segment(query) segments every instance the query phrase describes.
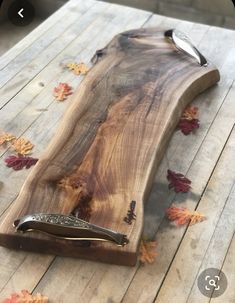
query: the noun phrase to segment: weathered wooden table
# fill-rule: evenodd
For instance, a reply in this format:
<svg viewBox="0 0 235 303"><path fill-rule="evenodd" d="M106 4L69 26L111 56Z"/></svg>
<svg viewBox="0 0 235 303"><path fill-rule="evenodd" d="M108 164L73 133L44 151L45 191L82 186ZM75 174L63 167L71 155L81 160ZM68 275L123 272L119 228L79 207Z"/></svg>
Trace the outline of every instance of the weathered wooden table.
<svg viewBox="0 0 235 303"><path fill-rule="evenodd" d="M175 132L161 165L157 172L153 189L145 210L145 226L144 235L149 238L156 239L158 255L155 264L130 267L115 266L75 259L21 252L0 248L0 301L7 297L11 292L26 289L33 292L40 292L49 297L51 302L57 303L88 302L159 302L163 303L174 302L235 302L235 240L234 236L235 220L235 132L234 128L235 118L235 89L234 85L235 73L235 32L228 30L187 22L155 15L148 12L92 0L71 0L63 7L13 48L0 58L0 128L16 135L26 137L35 144L34 155L39 157L50 139L54 136L58 123L65 110L70 105L70 100L60 103L56 102L52 94L53 88L60 82L68 82L76 87L82 79L62 68L63 62L68 59L88 62L95 51L105 45L117 33L131 28L158 26L165 28L178 28L190 36L205 55L209 59L219 68L222 78L219 84L197 98L193 103L200 108L201 127L195 134L186 137L179 132ZM18 194L21 187L29 172L25 170L17 172L5 167L4 159L11 151L1 148L0 177L0 213L4 214ZM227 290L221 297L211 300L200 293L197 286L197 276L206 268L214 267L224 270L229 282ZM207 220L194 226L177 228L172 226L165 217L165 210L173 201L182 202L183 206L200 211L207 216ZM186 174L192 181L192 191L187 194L175 194L167 189L166 172L168 168Z"/></svg>

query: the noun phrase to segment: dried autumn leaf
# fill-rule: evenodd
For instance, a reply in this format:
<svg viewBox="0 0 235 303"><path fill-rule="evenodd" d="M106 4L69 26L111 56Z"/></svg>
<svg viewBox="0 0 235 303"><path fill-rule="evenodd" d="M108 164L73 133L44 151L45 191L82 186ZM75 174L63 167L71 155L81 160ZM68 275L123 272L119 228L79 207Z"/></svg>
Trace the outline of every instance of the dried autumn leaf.
<svg viewBox="0 0 235 303"><path fill-rule="evenodd" d="M75 73L73 74L80 75L86 75L88 73L89 69L86 65L87 64L81 63L71 62L73 63L69 63L66 65L68 69L73 71Z"/></svg>
<svg viewBox="0 0 235 303"><path fill-rule="evenodd" d="M200 125L199 122L200 122L198 118L198 108L196 107L190 106L192 107L187 107L183 113L178 125L178 127L182 132L184 135L188 135L196 129L198 129Z"/></svg>
<svg viewBox="0 0 235 303"><path fill-rule="evenodd" d="M184 135L188 135L196 129L198 129L200 125L198 119L189 120L185 119L181 119L178 125L178 127Z"/></svg>
<svg viewBox="0 0 235 303"><path fill-rule="evenodd" d="M191 121L189 120L193 120L198 119L198 107L190 106L191 107L187 107L183 113L182 115L182 119L185 119Z"/></svg>
<svg viewBox="0 0 235 303"><path fill-rule="evenodd" d="M186 193L190 190L191 186L190 187L191 181L182 174L181 173L177 173L168 169L167 174L167 180L170 182L168 188L169 186L169 190L170 189L174 188L175 192L177 193L181 192Z"/></svg>
<svg viewBox="0 0 235 303"><path fill-rule="evenodd" d="M54 96L55 96L57 101L64 101L67 97L68 96L72 94L72 87L70 86L66 83L59 83L58 87L55 87L54 90Z"/></svg>
<svg viewBox="0 0 235 303"><path fill-rule="evenodd" d="M15 170L22 170L24 168L29 169L29 168L37 163L38 159L36 158L24 156L10 156L5 159L5 164L6 162L7 167L13 168Z"/></svg>
<svg viewBox="0 0 235 303"><path fill-rule="evenodd" d="M37 295L32 295L26 290L22 290L21 293L15 293L11 294L10 298L5 299L2 303L48 303L48 297L44 296L39 293L35 294Z"/></svg>
<svg viewBox="0 0 235 303"><path fill-rule="evenodd" d="M177 224L175 225L184 225L190 222L190 225L193 225L204 220L205 220L205 216L195 211L191 211L186 208L182 207L177 207L174 205L171 206L171 207L166 210L166 214L169 220L173 221Z"/></svg>
<svg viewBox="0 0 235 303"><path fill-rule="evenodd" d="M16 140L12 143L12 147L14 151L20 155L26 155L30 153L34 146L29 140L22 138L20 138Z"/></svg>
<svg viewBox="0 0 235 303"><path fill-rule="evenodd" d="M156 241L149 241L141 240L139 254L139 258L142 263L148 263L150 264L154 262L156 258L157 254L156 249L157 244Z"/></svg>
<svg viewBox="0 0 235 303"><path fill-rule="evenodd" d="M2 133L0 136L0 145L4 145L3 144L11 141L16 139L17 138L13 135L9 133Z"/></svg>

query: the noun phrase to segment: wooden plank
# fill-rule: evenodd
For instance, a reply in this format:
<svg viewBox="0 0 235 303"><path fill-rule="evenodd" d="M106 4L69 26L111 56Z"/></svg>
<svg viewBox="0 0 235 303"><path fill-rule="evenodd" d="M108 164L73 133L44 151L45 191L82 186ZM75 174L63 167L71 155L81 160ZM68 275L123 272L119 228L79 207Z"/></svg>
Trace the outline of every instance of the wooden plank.
<svg viewBox="0 0 235 303"><path fill-rule="evenodd" d="M31 253L26 256L26 254L17 255L17 252L13 252L6 250L0 252L1 257L6 255L10 264L8 268L5 260L1 266L0 285L1 283L0 294L0 299L2 300L5 298L9 297L9 295L17 289L18 292L25 288L26 283L25 282L27 279L27 285L28 289L33 289L38 282L38 281L44 274L47 269L50 265L53 258L52 256L49 256Z"/></svg>
<svg viewBox="0 0 235 303"><path fill-rule="evenodd" d="M231 97L226 100L225 104L223 104L232 82L230 78L226 79L226 75L222 74L222 80L217 87L205 93L200 97L195 100L194 104L200 108L200 114L201 126L196 136L187 137L183 136L180 132L176 132L172 139L169 147L155 178L155 184L145 210L145 222L144 235L149 238L154 238L159 226L163 229L167 222L163 221L165 210L176 198L175 193L169 194L167 190L166 177L166 170L169 168L186 174L194 159L198 159L196 169L197 171L201 171L199 178L190 172L189 177L196 181L198 188L198 197L202 193L216 162L229 134L234 122L234 118L228 119L231 115L233 93L231 91ZM181 239L180 235L173 230L163 238L159 232L156 238L158 242L158 258L156 264L149 266L141 267L135 276L122 302L131 302L134 300L138 302L151 302L155 297L167 270L170 265ZM213 145L218 152L211 158L210 165L204 166L202 158L203 154L214 154L213 149L210 148L211 140L214 136ZM225 132L220 138L224 138L220 144L216 138L217 128L223 127ZM204 44L208 44L210 40L202 34L202 40L199 48L201 49ZM223 66L223 56L217 56L217 65ZM206 45L204 52L208 58L213 58L213 51L211 48L211 53L206 51ZM178 200L186 201L184 196L177 196ZM161 201L160 206L156 211L156 201ZM217 113L221 106L222 103L223 105L221 110L217 117ZM224 126L223 118L228 124ZM227 37L227 33L225 30L223 35ZM184 232L183 229L181 235L183 236ZM170 238L174 239L169 243ZM165 252L166 247L169 249ZM221 36L222 41L224 36ZM196 38L192 37L193 41Z"/></svg>
<svg viewBox="0 0 235 303"><path fill-rule="evenodd" d="M106 20L105 16L100 23L93 23L93 27L90 27L86 34L86 38L80 40L81 44L86 46L82 52L76 52L75 48L76 44L80 44L78 39L70 50L65 50L65 54L61 58L66 55L73 56L75 60L82 60L86 62L91 58L95 50L104 46L110 39L114 35L122 30L126 30L140 26L147 20L150 14L145 12L140 12L139 10L129 9L120 10L121 6L113 6L109 10L108 14L114 13L114 18ZM55 132L55 128L59 121L67 105L66 103L60 104L52 102L51 92L54 84L52 83L46 90L44 95L39 100L35 99L32 108L25 109L24 115L19 117L19 120L12 123L15 127L14 130L15 132L27 117L29 112L34 114L39 105L43 108L49 106L47 111L42 112L34 124L34 119L30 128L26 124L26 128L22 129L23 132L28 131L24 134L36 144L35 149L35 154L39 155ZM24 262L29 263L32 258L31 255L35 256L35 263L38 255L36 254L17 253L0 247L0 253L3 260L0 265L2 275L0 281L0 287L3 289L0 295L0 299L4 298L12 291L20 291L21 287L33 290L37 282L32 285L32 281L39 281L42 275L41 268L38 272L34 270L34 277L24 274ZM19 190L22 184L21 180L27 176L28 172L24 171L13 174L2 166L0 172L4 171L1 178L8 176L11 180L11 184L7 184L7 179L4 178L4 185L3 189L4 193L0 192L0 198L1 202L7 201L8 205L12 201ZM71 73L66 73L66 79L64 74L60 75L61 79L70 82L75 87L82 80ZM48 265L55 257L43 255L43 259L41 263L44 264L44 272L48 267ZM49 95L51 101L46 105L41 102ZM53 68L58 65L60 61L55 61ZM60 78L56 78L55 83L59 82ZM91 38L94 31L96 37ZM47 129L41 126L47 124ZM85 269L85 262L81 261ZM94 263L91 263L90 267L94 267ZM96 28L100 35L96 34ZM35 88L32 84L32 90ZM9 268L8 264L12 265ZM78 259L76 263L78 266ZM41 82L39 77L38 81ZM24 96L22 96L22 102ZM23 280L23 286L21 283Z"/></svg>
<svg viewBox="0 0 235 303"><path fill-rule="evenodd" d="M228 198L224 197L217 202L222 206L225 199L226 200L224 208L214 231L213 235L211 239L204 247L206 248L208 243L209 244L204 257L197 274L189 295L186 302L199 303L203 303L210 302L210 298L203 296L200 292L197 285L197 281L199 276L202 271L208 268L216 268L224 270L225 268L225 274L228 279L228 284L229 288L223 296L221 296L225 302L229 302L225 298L235 287L231 287L232 283L229 277L233 272L232 268L224 267L224 262L226 262L227 254L228 249L232 251L231 241L232 243L235 229L235 206L234 202L235 194L235 185L234 183ZM201 205L201 202L197 211L206 212L209 210L208 217L211 222L211 209L209 209L209 205ZM194 243L191 248L198 250L198 244L201 245L195 239L196 235L194 233L190 244ZM224 153L225 153L227 148L229 148L230 140L226 146ZM203 239L200 237L200 242L204 240L204 231L203 234ZM192 275L194 271L195 273L196 268L193 268ZM229 166L230 168L233 162L230 162ZM195 256L197 253L194 249ZM213 198L210 194L210 199ZM202 254L202 251L199 252ZM187 265L190 266L190 263ZM221 171L218 173L222 173ZM217 301L219 298L215 300ZM214 192L214 185L213 190ZM228 261L229 263L229 256Z"/></svg>
<svg viewBox="0 0 235 303"><path fill-rule="evenodd" d="M90 7L96 3L94 0L83 1L81 7L80 6L81 1L77 0L70 0L53 14L49 17L23 39L19 41L16 45L3 54L0 58L0 70L7 66L11 61L28 48L38 39L43 35L49 32L55 25L65 17L65 15L75 9L76 9L76 6L79 6L79 12L81 13L87 11Z"/></svg>
<svg viewBox="0 0 235 303"><path fill-rule="evenodd" d="M123 292L128 286L131 280L133 274L134 268L132 268L121 266L111 265L72 259L70 258L60 258L58 257L44 276L34 291L35 292L41 292L45 293L52 298L52 303L59 302L66 302L68 295L71 302L72 302L79 298L80 302L90 302L94 303L103 302L121 302ZM58 289L57 285L63 285L63 288Z"/></svg>
<svg viewBox="0 0 235 303"><path fill-rule="evenodd" d="M175 50L164 35L164 31L154 28L134 30L117 35L102 51L102 56L85 78L74 95L73 103L66 113L59 127L61 131L54 138L30 174L17 199L0 226L0 244L6 247L44 252L59 255L80 257L117 264L134 265L137 259L139 243L142 231L143 213L143 204L146 200L156 169L165 151L166 146L178 122L184 108L194 97L220 80L219 71L211 64L205 68L198 65L194 60ZM65 241L35 233L16 233L12 223L17 218L36 213L62 214L67 215L79 213L79 218L101 227L116 231L127 236L130 242L118 242L122 247L113 244L93 241L88 247L81 246L75 241ZM135 201L136 219L132 225L123 221L128 211L131 201ZM38 220L42 220L43 216L37 216Z"/></svg>
<svg viewBox="0 0 235 303"><path fill-rule="evenodd" d="M108 8L108 3L98 2L99 4L91 8L88 13L80 17L80 14L75 14L70 17L66 17L65 20L70 20L63 23L64 24L71 22L71 26L69 26L67 30L63 29L64 26L60 26L60 29L55 28L54 33L49 33L50 38L48 39L44 36L33 44L32 47L38 50L31 53L31 49L27 49L24 53L15 59L14 64L12 63L0 72L0 81L5 82L11 78L11 82L3 86L1 90L1 95L0 106L1 108L24 87L31 80L41 71L75 39L96 19L97 14L100 15L103 10ZM39 56L37 56L39 51L38 47L43 47ZM40 92L44 87L37 87L37 91ZM13 65L15 64L17 71L14 71ZM19 67L25 68L22 71ZM25 55L25 59L21 57ZM9 79L4 80L5 77ZM108 11L107 13L107 19L108 17Z"/></svg>
<svg viewBox="0 0 235 303"><path fill-rule="evenodd" d="M216 268L221 266L220 262L223 260L223 257L227 250L234 232L234 228L235 216L231 216L235 209L234 203L231 202L226 204L228 198L234 185L235 173L234 157L235 147L235 131L234 129L226 145L205 191L200 201L197 211L205 214L208 219L197 225L189 227L176 254L157 296L155 302L171 302L173 297L177 297L183 303L187 301L192 285L199 270L205 255L207 249L212 253L206 256L209 264L214 264ZM205 297L198 291L198 293L189 298L189 302L201 302L200 299ZM161 232L163 238L168 233L170 226ZM227 219L230 212L230 224L229 225ZM223 244L219 242L223 234ZM216 253L219 247L220 253ZM215 238L212 237L215 231ZM185 204L189 204L188 199ZM208 246L211 240L211 246ZM225 227L227 230L225 233ZM217 249L215 246L216 242Z"/></svg>
<svg viewBox="0 0 235 303"><path fill-rule="evenodd" d="M235 253L235 235L233 238L224 262L222 269L226 276L228 281L228 288L227 288L225 293L219 297L214 299L210 299L210 303L221 303L225 302L228 303L232 303L234 302L235 294L235 290L234 286L235 280L235 261L234 257ZM234 195L233 197L233 203L234 201Z"/></svg>
<svg viewBox="0 0 235 303"><path fill-rule="evenodd" d="M0 70L0 88L4 86L7 82L19 72L24 69L26 65L34 59L38 57L40 58L39 54L45 50L51 49L47 47L55 41L59 41L58 37L59 37L65 32L67 28L71 25L79 18L85 13L82 9L80 14L80 4L83 8L82 2L83 4L85 2L81 1L79 6L75 7L69 15L69 19L66 14L64 17L63 22L58 23L49 31L47 35L44 35L37 40L28 48L11 61L9 65ZM43 62L41 62L41 69L44 67ZM31 70L36 68L31 64ZM57 48L60 44L62 43L58 43ZM102 5L105 6L103 2ZM84 6L88 9L86 5ZM59 47L58 51L58 53L60 49ZM48 63L46 61L44 64Z"/></svg>

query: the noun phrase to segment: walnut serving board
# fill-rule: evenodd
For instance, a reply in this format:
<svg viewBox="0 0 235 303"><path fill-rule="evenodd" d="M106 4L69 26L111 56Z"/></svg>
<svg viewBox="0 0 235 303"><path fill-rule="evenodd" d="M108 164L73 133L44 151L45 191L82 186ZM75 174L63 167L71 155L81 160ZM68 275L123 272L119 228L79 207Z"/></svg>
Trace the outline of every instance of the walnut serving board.
<svg viewBox="0 0 235 303"><path fill-rule="evenodd" d="M28 177L16 199L6 214L0 225L0 245L10 248L41 252L125 265L134 265L137 260L138 251L143 225L143 206L148 196L154 175L173 132L185 107L194 97L219 81L219 72L210 62L207 67L202 67L193 59L179 51L165 38L163 29L152 28L133 30L119 34L103 49L97 52L94 58L95 64L76 91L71 105L62 120L55 136ZM127 235L129 243L122 247L109 242L91 241L89 246L80 241L65 240L54 238L37 232L25 233L16 233L12 225L15 220L29 214L36 213L73 214L90 223ZM136 201L135 213L136 218L131 225L123 221L129 209L131 201Z"/></svg>

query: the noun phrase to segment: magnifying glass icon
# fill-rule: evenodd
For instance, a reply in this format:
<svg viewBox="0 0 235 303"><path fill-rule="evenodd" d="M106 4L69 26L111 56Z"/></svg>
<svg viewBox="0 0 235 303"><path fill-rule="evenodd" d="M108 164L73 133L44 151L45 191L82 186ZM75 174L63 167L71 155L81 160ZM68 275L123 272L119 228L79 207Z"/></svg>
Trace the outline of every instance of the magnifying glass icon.
<svg viewBox="0 0 235 303"><path fill-rule="evenodd" d="M209 279L209 284L210 286L214 286L216 288L217 287L216 284L215 280L211 279L210 281Z"/></svg>

